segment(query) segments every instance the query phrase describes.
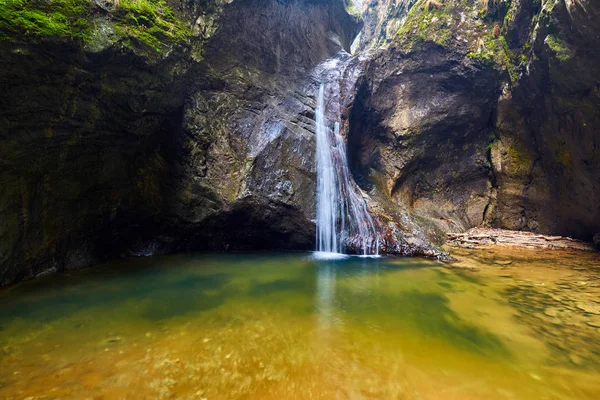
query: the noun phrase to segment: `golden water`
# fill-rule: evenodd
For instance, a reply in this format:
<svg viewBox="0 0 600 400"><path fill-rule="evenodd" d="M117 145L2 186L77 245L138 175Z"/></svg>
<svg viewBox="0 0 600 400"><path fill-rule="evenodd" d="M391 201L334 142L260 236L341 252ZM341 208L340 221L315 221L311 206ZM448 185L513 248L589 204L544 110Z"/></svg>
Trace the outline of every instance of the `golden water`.
<svg viewBox="0 0 600 400"><path fill-rule="evenodd" d="M306 254L172 256L129 260L28 282L0 291L0 399L464 399L600 399L600 260L596 254L520 250L456 250L457 263L446 265L427 260L406 258L352 259L337 261L316 261Z"/></svg>

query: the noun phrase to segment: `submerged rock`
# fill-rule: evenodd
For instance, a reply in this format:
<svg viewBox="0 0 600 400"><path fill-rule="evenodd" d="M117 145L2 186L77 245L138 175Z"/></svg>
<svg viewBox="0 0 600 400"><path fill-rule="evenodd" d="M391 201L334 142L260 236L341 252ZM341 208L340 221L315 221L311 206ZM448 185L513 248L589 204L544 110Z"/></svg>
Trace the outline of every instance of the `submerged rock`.
<svg viewBox="0 0 600 400"><path fill-rule="evenodd" d="M101 343L106 344L112 344L119 343L123 341L123 337L119 336L114 336L112 337L107 338Z"/></svg>

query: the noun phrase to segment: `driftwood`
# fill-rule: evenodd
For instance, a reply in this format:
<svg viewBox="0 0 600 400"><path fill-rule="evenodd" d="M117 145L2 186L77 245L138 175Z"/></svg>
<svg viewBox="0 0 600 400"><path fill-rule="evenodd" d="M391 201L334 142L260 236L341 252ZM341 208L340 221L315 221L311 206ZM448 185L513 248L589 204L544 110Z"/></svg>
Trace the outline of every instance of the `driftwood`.
<svg viewBox="0 0 600 400"><path fill-rule="evenodd" d="M471 248L482 246L498 245L505 246L513 246L529 248L554 249L572 249L588 251L596 251L594 244L583 241L561 236L551 236L527 232L485 228L475 228L463 233L447 233L448 244L453 246Z"/></svg>

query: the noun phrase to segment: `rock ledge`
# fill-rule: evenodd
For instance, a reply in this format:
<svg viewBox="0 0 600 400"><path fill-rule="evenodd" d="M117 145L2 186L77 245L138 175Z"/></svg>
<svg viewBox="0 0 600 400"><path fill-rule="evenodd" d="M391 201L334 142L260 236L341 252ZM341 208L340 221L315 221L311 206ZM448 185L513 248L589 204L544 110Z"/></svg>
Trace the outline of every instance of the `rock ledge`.
<svg viewBox="0 0 600 400"><path fill-rule="evenodd" d="M484 228L473 228L466 232L462 233L447 233L448 244L452 246L470 248L493 245L510 246L541 249L571 249L587 251L594 251L596 250L593 244L583 241L561 236L550 236L528 232L498 229Z"/></svg>

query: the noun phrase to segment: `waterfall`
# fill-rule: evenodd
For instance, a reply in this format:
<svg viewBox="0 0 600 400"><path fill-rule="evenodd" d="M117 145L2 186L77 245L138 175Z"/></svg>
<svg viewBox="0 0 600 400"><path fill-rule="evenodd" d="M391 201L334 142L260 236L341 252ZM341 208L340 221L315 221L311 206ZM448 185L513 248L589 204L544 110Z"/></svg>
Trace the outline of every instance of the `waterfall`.
<svg viewBox="0 0 600 400"><path fill-rule="evenodd" d="M317 185L316 218L317 231L316 236L316 248L321 256L335 257L349 250L364 255L378 255L379 247L379 238L372 218L367 209L366 203L352 179L347 162L345 141L340 132L341 107L340 75L334 75L335 79L330 82L320 84L315 112L316 136L317 147L316 152ZM326 93L329 94L329 100L335 110L329 113L326 104ZM333 125L328 121L327 114L333 114ZM334 62L333 66L338 67Z"/></svg>
<svg viewBox="0 0 600 400"><path fill-rule="evenodd" d="M316 238L318 251L329 253L340 253L340 248L338 245L338 234L336 228L337 220L339 216L338 206L340 203L338 196L340 192L336 186L336 172L334 165L332 147L330 140L330 136L326 124L324 100L324 84L321 84L319 91L315 113L317 148L316 152L317 168L317 233Z"/></svg>

